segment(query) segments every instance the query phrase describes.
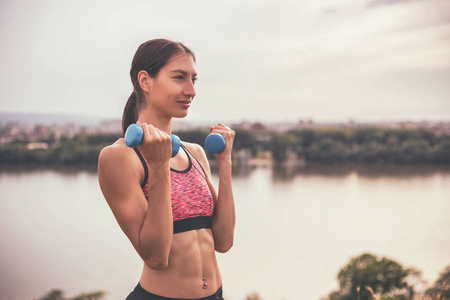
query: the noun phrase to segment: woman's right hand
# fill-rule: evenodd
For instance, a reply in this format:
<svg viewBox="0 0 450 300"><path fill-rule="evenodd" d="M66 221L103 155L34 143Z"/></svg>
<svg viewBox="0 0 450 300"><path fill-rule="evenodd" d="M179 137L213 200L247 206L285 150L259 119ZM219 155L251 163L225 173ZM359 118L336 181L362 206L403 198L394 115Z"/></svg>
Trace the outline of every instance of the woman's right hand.
<svg viewBox="0 0 450 300"><path fill-rule="evenodd" d="M143 131L143 138L141 144L137 147L147 161L149 167L159 167L169 163L172 153L172 144L170 135L163 131L157 128L150 124L138 122L136 124L142 127Z"/></svg>

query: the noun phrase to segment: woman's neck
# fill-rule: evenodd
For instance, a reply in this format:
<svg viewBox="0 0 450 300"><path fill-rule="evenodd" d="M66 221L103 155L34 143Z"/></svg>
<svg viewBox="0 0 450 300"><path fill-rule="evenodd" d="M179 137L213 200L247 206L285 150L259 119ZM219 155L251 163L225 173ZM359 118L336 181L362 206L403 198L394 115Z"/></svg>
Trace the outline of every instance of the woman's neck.
<svg viewBox="0 0 450 300"><path fill-rule="evenodd" d="M172 118L170 118L148 114L141 113L138 118L138 119L141 123L145 123L150 124L163 131L169 134L171 134L172 128Z"/></svg>

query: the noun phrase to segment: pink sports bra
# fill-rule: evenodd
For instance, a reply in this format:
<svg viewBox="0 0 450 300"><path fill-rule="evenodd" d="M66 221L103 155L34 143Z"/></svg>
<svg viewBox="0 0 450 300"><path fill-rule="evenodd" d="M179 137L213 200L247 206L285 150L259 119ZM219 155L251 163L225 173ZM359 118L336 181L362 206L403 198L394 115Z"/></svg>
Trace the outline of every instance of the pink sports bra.
<svg viewBox="0 0 450 300"><path fill-rule="evenodd" d="M214 207L212 195L206 180L205 173L201 165L195 157L188 151L184 145L180 146L187 154L189 162L187 169L182 171L170 169L171 191L171 196L174 234L182 232L204 228L211 228L213 211ZM136 147L134 148L142 163L145 171L145 176L141 186L144 194L147 199L148 195L148 165L146 160Z"/></svg>

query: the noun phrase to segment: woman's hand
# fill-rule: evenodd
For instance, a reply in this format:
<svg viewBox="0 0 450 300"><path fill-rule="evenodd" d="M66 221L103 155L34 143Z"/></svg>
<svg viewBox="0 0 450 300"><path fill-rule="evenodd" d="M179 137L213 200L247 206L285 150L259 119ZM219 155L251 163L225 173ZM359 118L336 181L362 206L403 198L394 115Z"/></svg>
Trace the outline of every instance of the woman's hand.
<svg viewBox="0 0 450 300"><path fill-rule="evenodd" d="M231 129L225 125L221 123L218 124L218 125L210 127L210 133L217 133L223 136L225 140L225 147L221 153L215 154L216 157L218 161L220 161L224 159L231 159L231 156L233 145L235 135L235 131Z"/></svg>
<svg viewBox="0 0 450 300"><path fill-rule="evenodd" d="M158 167L163 165L168 164L172 154L172 144L171 140L170 135L163 131L157 128L150 124L138 122L136 123L141 126L143 130L143 137L141 145L138 146L139 150L147 161L149 167Z"/></svg>

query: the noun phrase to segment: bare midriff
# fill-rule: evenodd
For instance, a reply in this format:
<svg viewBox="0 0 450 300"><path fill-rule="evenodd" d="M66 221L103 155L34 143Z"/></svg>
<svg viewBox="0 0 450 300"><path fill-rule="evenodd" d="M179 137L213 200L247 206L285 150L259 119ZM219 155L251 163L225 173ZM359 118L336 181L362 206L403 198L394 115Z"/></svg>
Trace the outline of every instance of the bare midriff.
<svg viewBox="0 0 450 300"><path fill-rule="evenodd" d="M140 281L141 286L150 293L171 298L202 298L213 294L222 286L222 281L215 254L214 241L211 229L198 229L174 234L167 268L162 270L154 270L144 264L143 272Z"/></svg>

